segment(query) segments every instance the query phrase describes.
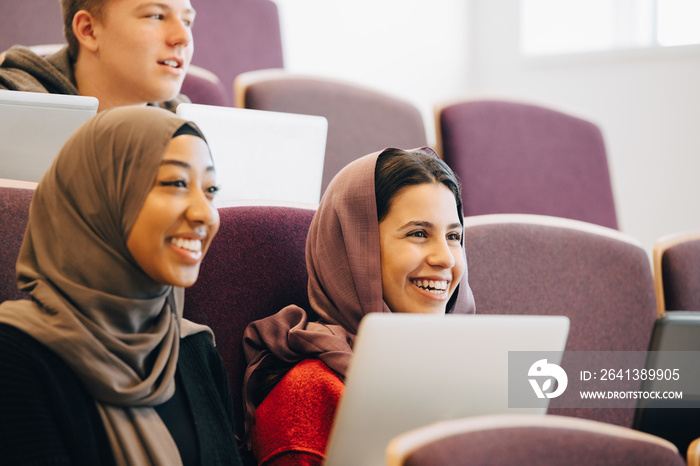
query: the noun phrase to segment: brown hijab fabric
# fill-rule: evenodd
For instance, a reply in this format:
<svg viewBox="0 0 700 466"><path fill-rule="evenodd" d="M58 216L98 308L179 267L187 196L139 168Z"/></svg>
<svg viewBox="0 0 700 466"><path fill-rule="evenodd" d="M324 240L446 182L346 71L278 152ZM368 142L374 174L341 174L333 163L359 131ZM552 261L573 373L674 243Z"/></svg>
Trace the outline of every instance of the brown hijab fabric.
<svg viewBox="0 0 700 466"><path fill-rule="evenodd" d="M32 336L60 356L78 376L96 401L118 465L181 464L178 450L167 428L152 407L168 400L175 391L175 375L181 337L209 329L182 319L183 289L157 283L142 271L126 248L127 238L144 202L154 183L159 166L172 137L186 122L165 110L149 107L123 107L102 112L89 120L71 136L38 186L31 204L28 225L17 262L17 274L20 288L30 293L32 300L6 302L0 305L0 322L9 324Z"/></svg>
<svg viewBox="0 0 700 466"><path fill-rule="evenodd" d="M306 259L309 276L308 291L313 314L293 305L283 309L277 314L250 324L244 334L243 343L248 365L244 381L244 389L248 423L255 409L252 400L263 382L265 358L271 355L285 362L292 363L309 358L318 358L341 376L345 375L352 353L352 347L359 323L363 316L372 312L391 312L383 300L381 272L379 225L376 208L374 178L378 152L358 159L347 166L337 174L328 187L311 224L306 243ZM456 291L457 296L451 311L455 313L475 313L474 299L467 280L467 267ZM430 147L413 151L437 157Z"/></svg>

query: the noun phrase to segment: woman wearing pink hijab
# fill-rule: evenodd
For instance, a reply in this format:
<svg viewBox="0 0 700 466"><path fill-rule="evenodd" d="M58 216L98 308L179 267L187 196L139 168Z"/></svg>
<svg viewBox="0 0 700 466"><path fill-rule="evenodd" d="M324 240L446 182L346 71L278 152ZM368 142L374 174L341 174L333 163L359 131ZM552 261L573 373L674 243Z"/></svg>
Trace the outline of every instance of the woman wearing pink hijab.
<svg viewBox="0 0 700 466"><path fill-rule="evenodd" d="M353 343L361 317L372 312L473 313L475 308L472 294L467 282L467 266L462 242L463 220L459 183L450 168L429 148L410 151L390 149L360 158L343 169L330 184L313 219L307 239L306 256L309 275L308 291L311 309L306 311L294 305L286 307L273 316L251 323L245 332L243 342L248 364L244 382L248 442L260 465L316 465L322 462L335 411L344 386L343 381L352 353Z"/></svg>

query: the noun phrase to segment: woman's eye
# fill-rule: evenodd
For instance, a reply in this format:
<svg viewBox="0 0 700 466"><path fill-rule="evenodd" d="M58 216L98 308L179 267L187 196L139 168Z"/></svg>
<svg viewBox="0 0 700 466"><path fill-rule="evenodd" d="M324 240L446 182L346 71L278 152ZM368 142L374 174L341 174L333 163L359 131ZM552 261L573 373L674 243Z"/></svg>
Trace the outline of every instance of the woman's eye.
<svg viewBox="0 0 700 466"><path fill-rule="evenodd" d="M461 235L458 233L451 233L446 237L451 241L460 241L461 239Z"/></svg>
<svg viewBox="0 0 700 466"><path fill-rule="evenodd" d="M420 238L427 238L427 233L424 231L416 231L408 234L408 236Z"/></svg>
<svg viewBox="0 0 700 466"><path fill-rule="evenodd" d="M161 186L171 187L182 188L187 188L187 184L186 181L182 180L177 180L173 181L166 181L160 182Z"/></svg>
<svg viewBox="0 0 700 466"><path fill-rule="evenodd" d="M216 195L220 189L218 186L212 186L210 187L205 189L205 192L207 196L211 199L213 199Z"/></svg>

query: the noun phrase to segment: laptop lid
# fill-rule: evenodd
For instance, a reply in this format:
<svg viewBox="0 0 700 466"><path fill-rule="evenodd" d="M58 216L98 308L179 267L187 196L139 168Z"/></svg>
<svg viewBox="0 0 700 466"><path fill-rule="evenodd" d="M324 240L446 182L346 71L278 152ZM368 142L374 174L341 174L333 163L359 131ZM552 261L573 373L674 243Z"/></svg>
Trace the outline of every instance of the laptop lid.
<svg viewBox="0 0 700 466"><path fill-rule="evenodd" d="M0 90L0 139L1 143L0 178L39 182L68 138L80 125L97 112L98 100L94 97Z"/></svg>
<svg viewBox="0 0 700 466"><path fill-rule="evenodd" d="M177 115L198 125L208 141L217 171L217 183L220 187L215 203L219 206L262 204L299 204L315 208L320 200L327 131L327 121L324 117L286 113L195 104L180 104L177 109Z"/></svg>
<svg viewBox="0 0 700 466"><path fill-rule="evenodd" d="M391 439L400 433L441 420L498 413L545 413L548 407L522 409L508 408L508 351L563 351L568 337L569 318L556 316L460 315L425 315L376 313L368 315L361 321L345 383L345 390L337 411L327 448L325 465L384 465L386 447Z"/></svg>

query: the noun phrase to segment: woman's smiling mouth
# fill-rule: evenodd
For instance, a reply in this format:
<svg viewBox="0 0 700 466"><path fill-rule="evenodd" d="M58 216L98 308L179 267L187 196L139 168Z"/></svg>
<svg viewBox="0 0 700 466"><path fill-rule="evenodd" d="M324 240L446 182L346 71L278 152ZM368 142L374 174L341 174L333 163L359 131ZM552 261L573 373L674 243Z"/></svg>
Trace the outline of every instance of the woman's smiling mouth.
<svg viewBox="0 0 700 466"><path fill-rule="evenodd" d="M437 295L443 294L447 291L448 281L444 280L413 279L411 279L411 283L417 287L421 289Z"/></svg>

